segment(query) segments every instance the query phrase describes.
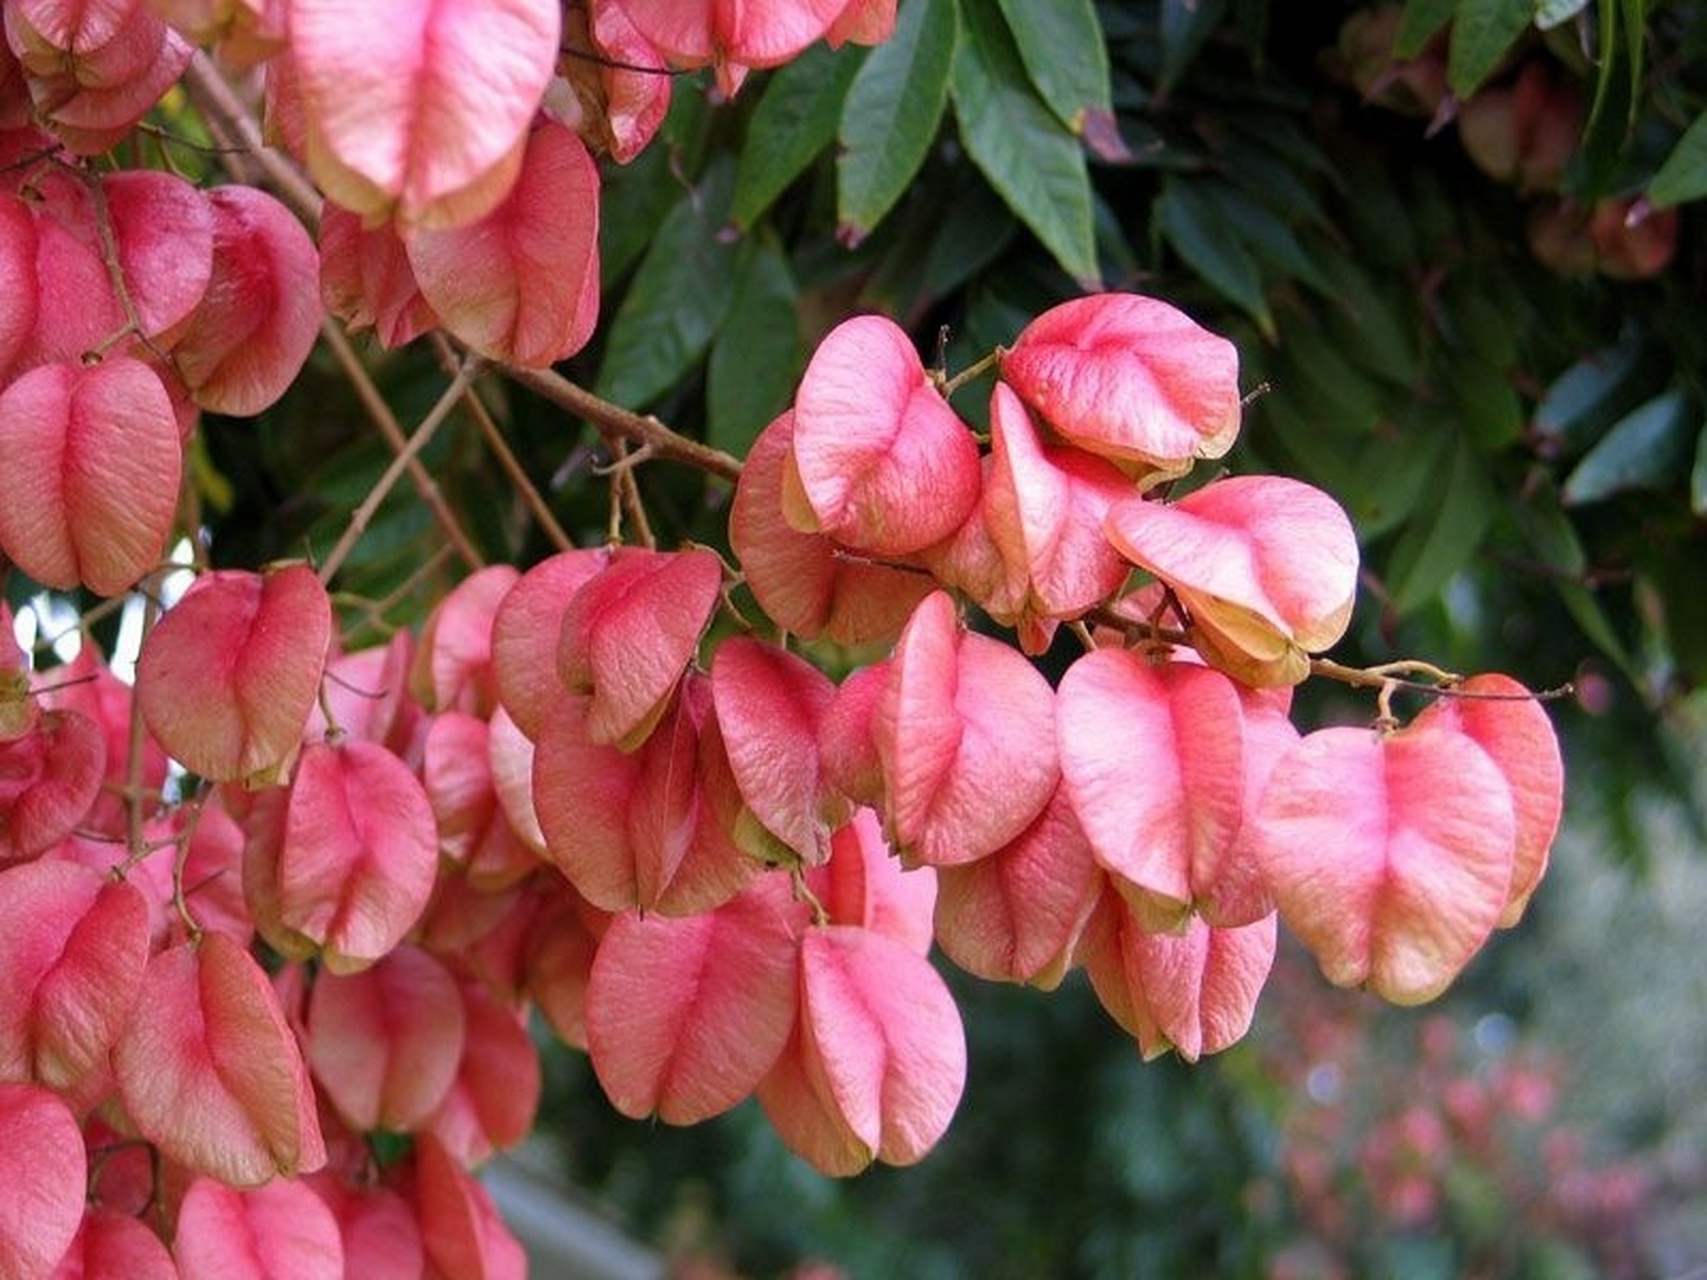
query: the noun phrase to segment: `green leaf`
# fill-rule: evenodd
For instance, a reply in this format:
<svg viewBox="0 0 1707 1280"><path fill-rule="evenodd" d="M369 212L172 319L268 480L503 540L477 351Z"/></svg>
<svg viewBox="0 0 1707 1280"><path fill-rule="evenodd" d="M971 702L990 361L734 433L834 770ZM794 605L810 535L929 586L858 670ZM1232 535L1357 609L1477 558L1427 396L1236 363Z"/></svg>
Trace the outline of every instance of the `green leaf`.
<svg viewBox="0 0 1707 1280"><path fill-rule="evenodd" d="M1707 426L1697 437L1695 455L1690 478L1690 490L1691 510L1698 517L1707 516Z"/></svg>
<svg viewBox="0 0 1707 1280"><path fill-rule="evenodd" d="M1267 203L1227 182L1208 180L1194 183L1192 187L1214 206L1223 220L1232 226L1249 248L1281 277L1300 280L1320 292L1328 292L1331 287L1313 260L1307 255L1288 222Z"/></svg>
<svg viewBox="0 0 1707 1280"><path fill-rule="evenodd" d="M1618 418L1621 406L1630 402L1643 352L1638 343L1628 342L1595 352L1571 367L1548 387L1533 415L1532 429L1552 454L1572 454L1603 433Z"/></svg>
<svg viewBox="0 0 1707 1280"><path fill-rule="evenodd" d="M1459 420L1482 449L1492 451L1521 439L1525 424L1523 409L1519 397L1502 370L1477 355L1465 354L1452 361L1446 372L1449 393Z"/></svg>
<svg viewBox="0 0 1707 1280"><path fill-rule="evenodd" d="M1398 385L1409 388L1417 379L1418 370L1411 316L1410 295L1402 290L1381 289L1351 255L1342 252L1322 254L1333 305L1327 316L1328 333L1358 365Z"/></svg>
<svg viewBox="0 0 1707 1280"><path fill-rule="evenodd" d="M1561 498L1566 506L1584 505L1627 491L1667 487L1680 473L1693 443L1691 401L1684 391L1675 388L1647 401L1616 423L1579 462L1564 485Z"/></svg>
<svg viewBox="0 0 1707 1280"><path fill-rule="evenodd" d="M907 189L923 163L936 134L946 104L957 39L955 0L913 0L900 8L893 37L870 53L854 78L843 106L839 128L838 217L843 238L855 243L871 232Z"/></svg>
<svg viewBox="0 0 1707 1280"><path fill-rule="evenodd" d="M998 9L982 0L969 0L963 16L964 27L952 70L952 94L961 137L969 157L1011 209L1076 281L1088 288L1101 287L1095 249L1091 185L1082 147L1039 99L1027 78L1015 45Z"/></svg>
<svg viewBox="0 0 1707 1280"><path fill-rule="evenodd" d="M1111 138L1118 148L1119 136L1113 115L1108 54L1104 34L1092 0L998 0L1000 8L1015 39L1028 76L1043 100L1070 131L1087 139L1099 155L1114 159L1103 148ZM1114 155L1124 155L1123 146Z"/></svg>
<svg viewBox="0 0 1707 1280"><path fill-rule="evenodd" d="M1588 0L1537 0L1535 24L1539 30L1546 31L1570 21L1587 8Z"/></svg>
<svg viewBox="0 0 1707 1280"><path fill-rule="evenodd" d="M732 212L736 224L748 229L821 152L834 143L849 88L862 63L863 51L848 47L836 53L817 43L771 75L749 122L738 165Z"/></svg>
<svg viewBox="0 0 1707 1280"><path fill-rule="evenodd" d="M1448 53L1448 85L1460 101L1469 99L1493 71L1533 20L1535 12L1534 0L1461 0L1455 11Z"/></svg>
<svg viewBox="0 0 1707 1280"><path fill-rule="evenodd" d="M1651 181L1646 192L1647 201L1656 209L1707 197L1707 112L1696 118L1675 146Z"/></svg>
<svg viewBox="0 0 1707 1280"><path fill-rule="evenodd" d="M797 315L797 291L786 257L770 239L754 239L742 245L730 311L712 347L707 374L707 442L738 457L744 457L754 438L790 401L805 360Z"/></svg>
<svg viewBox="0 0 1707 1280"><path fill-rule="evenodd" d="M645 148L629 165L613 167L604 174L600 194L600 265L602 286L608 291L638 261L672 207L682 196L682 182L671 172L667 148L655 145Z"/></svg>
<svg viewBox="0 0 1707 1280"><path fill-rule="evenodd" d="M1342 494L1361 538L1376 538L1410 519L1429 487L1428 481L1436 474L1451 443L1429 424L1410 422L1393 431L1364 439L1354 467L1356 486Z"/></svg>
<svg viewBox="0 0 1707 1280"><path fill-rule="evenodd" d="M1153 209L1157 227L1186 264L1208 284L1251 315L1266 337L1275 337L1275 321L1268 308L1257 263L1231 223L1188 181L1169 180L1165 182Z"/></svg>
<svg viewBox="0 0 1707 1280"><path fill-rule="evenodd" d="M1452 18L1458 5L1458 0L1409 0L1405 7L1393 51L1395 58L1412 59L1439 33Z"/></svg>
<svg viewBox="0 0 1707 1280"><path fill-rule="evenodd" d="M1455 574L1466 565L1480 543L1500 504L1473 443L1460 436L1452 447L1450 459L1437 470L1435 480L1387 559L1385 579L1393 609L1403 615L1433 600Z"/></svg>
<svg viewBox="0 0 1707 1280"><path fill-rule="evenodd" d="M1627 676L1635 680L1634 668L1625 646L1597 598L1586 585L1588 561L1575 529L1559 502L1558 495L1550 485L1542 484L1535 486L1510 508L1518 528L1540 563L1552 572L1547 575L1560 599L1583 632Z"/></svg>
<svg viewBox="0 0 1707 1280"><path fill-rule="evenodd" d="M1178 83L1204 43L1223 18L1226 8L1225 0L1162 0L1160 19L1161 64L1158 90L1164 92Z"/></svg>
<svg viewBox="0 0 1707 1280"><path fill-rule="evenodd" d="M643 409L681 379L706 351L729 310L734 288L737 249L719 234L726 223L733 178L733 162L727 158L711 166L698 188L685 194L661 224L611 323L607 350L596 381L597 393L630 409Z"/></svg>

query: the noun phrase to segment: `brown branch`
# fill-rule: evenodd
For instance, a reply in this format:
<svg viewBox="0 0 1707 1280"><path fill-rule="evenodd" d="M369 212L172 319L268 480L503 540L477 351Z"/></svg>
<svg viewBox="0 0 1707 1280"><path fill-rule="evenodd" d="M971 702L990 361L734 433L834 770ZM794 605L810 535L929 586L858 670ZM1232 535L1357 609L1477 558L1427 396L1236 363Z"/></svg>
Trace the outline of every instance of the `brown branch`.
<svg viewBox="0 0 1707 1280"><path fill-rule="evenodd" d="M464 397L464 403L488 447L538 526L558 550L570 550L574 545L506 441L498 424L478 393L478 388L471 385ZM430 340L441 365L447 373L454 373L459 359L444 333L434 332Z"/></svg>
<svg viewBox="0 0 1707 1280"><path fill-rule="evenodd" d="M423 449L460 401L475 368L475 361L463 366L406 443L405 448L393 461L351 516L350 523L339 541L320 566L318 575L322 583L330 582L366 529L378 508L415 457Z"/></svg>
<svg viewBox="0 0 1707 1280"><path fill-rule="evenodd" d="M405 466L417 492L459 557L472 569L482 567L484 560L445 499L433 476L413 453L408 453L405 433L336 321L331 316L322 316L321 337L331 350L370 418L397 457L407 456ZM455 365L448 372L455 373Z"/></svg>
<svg viewBox="0 0 1707 1280"><path fill-rule="evenodd" d="M218 122L249 151L250 157L261 166L274 190L313 231L318 225L323 197L290 160L267 146L250 107L242 101L206 53L198 50L193 57L182 81L188 95L203 114ZM237 157L227 157L227 164Z"/></svg>
<svg viewBox="0 0 1707 1280"><path fill-rule="evenodd" d="M739 478L743 463L731 455L673 431L654 416L637 414L600 397L549 369L524 369L506 365L500 367L507 376L564 409L593 423L603 433L614 433L643 446L650 446L653 457L678 461L732 482Z"/></svg>

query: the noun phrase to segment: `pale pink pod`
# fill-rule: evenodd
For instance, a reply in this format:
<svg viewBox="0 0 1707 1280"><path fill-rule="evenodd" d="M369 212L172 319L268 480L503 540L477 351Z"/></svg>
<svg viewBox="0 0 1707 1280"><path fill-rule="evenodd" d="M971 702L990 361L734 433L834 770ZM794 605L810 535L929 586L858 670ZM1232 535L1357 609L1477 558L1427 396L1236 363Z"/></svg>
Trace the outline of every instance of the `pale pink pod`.
<svg viewBox="0 0 1707 1280"><path fill-rule="evenodd" d="M368 229L357 215L328 200L322 208L319 236L321 297L327 310L341 318L352 332L371 328L382 347L396 348L439 326L439 318L422 295L404 245L391 223Z"/></svg>
<svg viewBox="0 0 1707 1280"><path fill-rule="evenodd" d="M938 868L934 933L945 955L962 969L987 980L1026 983L1052 990L1070 969L1078 940L1100 895L1103 878L1063 785L1036 819L1019 836L989 856L966 865Z"/></svg>
<svg viewBox="0 0 1707 1280"><path fill-rule="evenodd" d="M122 1277L126 1280L180 1280L179 1273L168 1250L159 1238L141 1219L104 1208L90 1208L85 1214L75 1239L50 1276L48 1280L103 1280L107 1277Z"/></svg>
<svg viewBox="0 0 1707 1280"><path fill-rule="evenodd" d="M430 712L452 707L485 717L497 701L492 670L492 632L497 608L521 575L515 567L499 563L477 570L462 581L435 606L422 631L409 676L411 693Z"/></svg>
<svg viewBox="0 0 1707 1280"><path fill-rule="evenodd" d="M489 647L491 667L497 698L526 737L537 740L558 701L567 694L555 669L564 613L577 590L609 564L612 551L602 547L565 550L542 561L517 578L501 599L491 623Z"/></svg>
<svg viewBox="0 0 1707 1280"><path fill-rule="evenodd" d="M1105 531L1120 553L1170 586L1191 616L1191 640L1208 661L1249 685L1296 684L1308 674L1308 655L1331 647L1346 631L1355 598L1359 558L1356 536L1344 511L1329 495L1303 482L1275 476L1245 476L1218 480L1171 504L1135 497L1117 503L1109 512Z"/></svg>
<svg viewBox="0 0 1707 1280"><path fill-rule="evenodd" d="M173 1249L181 1280L338 1280L345 1276L342 1237L332 1211L305 1183L280 1178L244 1191L203 1176L190 1184L179 1207Z"/></svg>
<svg viewBox="0 0 1707 1280"><path fill-rule="evenodd" d="M789 517L798 529L821 532L848 547L886 557L916 552L951 535L973 511L980 495L981 473L976 446L969 431L929 379L907 333L886 317L865 315L841 323L820 343L801 380L794 407L793 465L807 511L790 508Z"/></svg>
<svg viewBox="0 0 1707 1280"><path fill-rule="evenodd" d="M733 95L748 69L780 65L826 34L846 7L846 0L763 0L759 3L726 0L621 0L621 6L640 35L662 52L673 64L685 67L714 65L723 92Z"/></svg>
<svg viewBox="0 0 1707 1280"><path fill-rule="evenodd" d="M889 684L890 663L886 660L856 669L845 678L820 720L819 751L825 776L831 784L856 803L879 809L883 808L883 772L877 741L878 716Z"/></svg>
<svg viewBox="0 0 1707 1280"><path fill-rule="evenodd" d="M590 740L632 750L641 743L657 722L692 658L718 601L722 580L720 561L713 552L696 548L673 553L618 547L605 569L585 582L571 598L563 616L557 659L558 676L571 692L588 695L587 730Z"/></svg>
<svg viewBox="0 0 1707 1280"><path fill-rule="evenodd" d="M476 222L444 230L416 230L404 239L408 260L424 299L446 328L473 349L494 360L525 367L546 367L575 353L590 339L596 319L599 293L598 240L600 181L596 165L579 137L565 126L549 120L529 134L517 179L501 203Z"/></svg>
<svg viewBox="0 0 1707 1280"><path fill-rule="evenodd" d="M213 264L210 284L172 352L175 366L200 408L228 415L255 415L274 403L297 377L318 335L321 316L318 254L306 230L277 199L255 188L233 185L209 189L204 196L213 213Z"/></svg>
<svg viewBox="0 0 1707 1280"><path fill-rule="evenodd" d="M441 855L462 868L474 887L488 891L500 889L526 877L539 866L533 852L516 833L499 800L492 768L492 730L487 721L452 709L434 717L425 738L420 777L432 809Z"/></svg>
<svg viewBox="0 0 1707 1280"><path fill-rule="evenodd" d="M68 835L89 813L97 797L107 765L101 730L88 718L74 711L51 711L41 715L31 733L0 743L0 865L36 857Z"/></svg>
<svg viewBox="0 0 1707 1280"><path fill-rule="evenodd" d="M793 442L793 413L789 410L761 431L748 452L730 510L728 536L748 585L762 608L779 626L808 640L822 635L840 644L854 645L893 640L916 605L934 586L928 573L873 562L841 549L825 534L801 532L789 523L783 512L783 479Z"/></svg>
<svg viewBox="0 0 1707 1280"><path fill-rule="evenodd" d="M929 952L933 939L933 910L937 901L940 872L931 867L903 868L885 841L875 812L862 807L834 835L829 862L809 873L808 883L824 908L830 923L860 927L891 937L922 956Z"/></svg>
<svg viewBox="0 0 1707 1280"><path fill-rule="evenodd" d="M1045 445L1021 400L1007 385L997 382L991 400L992 461L982 505L983 521L1006 570L1006 595L1021 602L1008 618L996 615L1000 621L1023 624L1076 618L1119 589L1131 569L1103 535L1103 521L1112 503L1134 492L1132 483L1112 463L1077 449Z"/></svg>
<svg viewBox="0 0 1707 1280"><path fill-rule="evenodd" d="M526 1280L527 1258L521 1244L509 1230L482 1184L470 1175L431 1132L419 1134L415 1144L414 1193L416 1215L422 1229L429 1276L477 1278L481 1280Z"/></svg>
<svg viewBox="0 0 1707 1280"><path fill-rule="evenodd" d="M836 693L836 686L818 669L784 649L749 638L736 636L720 644L713 662L711 682L719 729L743 802L743 819L736 822L735 838L748 851L769 861L794 861L815 866L829 859L831 835L849 819L851 807L826 779L819 754L819 732L824 715Z"/></svg>
<svg viewBox="0 0 1707 1280"><path fill-rule="evenodd" d="M426 1125L444 1144L448 1152L466 1164L481 1164L497 1151L515 1147L527 1137L534 1124L542 1087L540 1059L528 1032L526 1010L508 1006L478 980L460 983L468 1030L455 1079Z"/></svg>
<svg viewBox="0 0 1707 1280"><path fill-rule="evenodd" d="M825 34L826 41L833 48L846 43L873 46L887 42L893 33L896 21L897 0L851 0Z"/></svg>
<svg viewBox="0 0 1707 1280"><path fill-rule="evenodd" d="M589 19L591 41L604 60L596 61L569 57L560 62L560 70L569 76L586 113L580 124L582 135L603 148L617 164L627 164L637 156L661 127L669 108L671 79L661 54L635 30L619 0L591 0ZM586 106L589 95L596 105Z"/></svg>
<svg viewBox="0 0 1707 1280"><path fill-rule="evenodd" d="M561 11L554 0L446 0L430 5L414 0L293 0L290 11L290 54L306 126L306 162L318 186L334 200L374 223L394 214L403 226L462 226L485 215L503 198L515 177L526 132L540 104L557 57Z"/></svg>
<svg viewBox="0 0 1707 1280"><path fill-rule="evenodd" d="M329 971L343 974L368 966L396 948L424 912L439 870L439 851L433 809L420 782L404 763L382 745L352 739L337 744L311 743L303 751L294 776L273 874L277 906L276 926L317 949Z"/></svg>
<svg viewBox="0 0 1707 1280"><path fill-rule="evenodd" d="M541 909L530 926L525 967L527 992L558 1037L571 1047L587 1049L585 998L600 931L608 920L565 885L562 892L552 897Z"/></svg>
<svg viewBox="0 0 1707 1280"><path fill-rule="evenodd" d="M466 1044L467 1014L456 980L436 958L414 946L404 946L364 971L347 975L323 974L314 984L307 1013L307 1061L321 1089L345 1123L358 1130L411 1131L422 1125L441 1103L454 1082Z"/></svg>
<svg viewBox="0 0 1707 1280"><path fill-rule="evenodd" d="M1444 696L1418 716L1414 725L1440 724L1454 728L1480 745L1504 775L1512 793L1517 823L1517 836L1512 881L1498 926L1511 927L1518 923L1547 866L1551 847L1561 818L1564 771L1557 738L1542 705L1517 681L1498 673L1473 676L1454 687L1468 697Z"/></svg>
<svg viewBox="0 0 1707 1280"><path fill-rule="evenodd" d="M320 1168L326 1156L307 1070L267 975L241 946L224 934L214 933L155 955L143 976L146 993L113 1050L114 1075L125 1110L141 1134L173 1160L232 1185L251 1185Z"/></svg>
<svg viewBox="0 0 1707 1280"><path fill-rule="evenodd" d="M297 563L260 574L237 570L205 572L149 634L137 663L137 695L147 727L168 753L192 772L214 780L263 784L275 781L295 757L319 689L332 633L332 609L325 589L308 566Z"/></svg>
<svg viewBox="0 0 1707 1280"><path fill-rule="evenodd" d="M876 1158L893 1165L916 1164L942 1136L957 1107L965 1080L966 1048L959 1013L943 981L924 957L893 939L865 929L832 925L808 929L800 947L799 1063L811 1096L825 1116L814 1117L796 1085L761 1090L767 1114L791 1148L827 1173L855 1173ZM826 1148L822 1139L830 1134L840 1139Z"/></svg>
<svg viewBox="0 0 1707 1280"><path fill-rule="evenodd" d="M1187 1063L1229 1047L1245 1036L1276 954L1277 928L1274 914L1244 925L1221 929L1193 916L1178 933L1150 932L1116 893L1105 893L1087 935L1084 961L1097 995L1111 1015L1135 1038L1146 1061L1173 1049Z"/></svg>
<svg viewBox="0 0 1707 1280"><path fill-rule="evenodd" d="M783 902L787 888L763 882L711 913L676 919L626 912L614 918L599 945L586 995L587 1034L594 1069L614 1107L634 1119L652 1115L672 1124L690 1124L730 1109L754 1090L783 1049L794 1021L796 933Z"/></svg>
<svg viewBox="0 0 1707 1280"><path fill-rule="evenodd" d="M1055 697L1046 680L1020 653L1004 643L964 630L946 593L936 592L919 605L896 647L874 731L883 777L885 831L905 860L942 866L975 861L1008 843L1027 827L1053 796L1059 774L1055 728Z"/></svg>
<svg viewBox="0 0 1707 1280"><path fill-rule="evenodd" d="M1438 996L1481 946L1506 908L1518 829L1510 786L1488 754L1468 736L1438 722L1387 734L1347 727L1320 730L1302 738L1275 766L1254 819L1253 844L1283 920L1315 955L1327 979L1340 986L1363 985L1395 1003L1416 1004Z"/></svg>
<svg viewBox="0 0 1707 1280"><path fill-rule="evenodd" d="M36 328L38 304L37 275L37 237L34 219L25 203L10 191L0 191L0 278L19 283L0 292L0 381L8 377L13 365L30 340ZM0 76L8 55L0 50Z"/></svg>
<svg viewBox="0 0 1707 1280"><path fill-rule="evenodd" d="M43 585L66 589L82 584L99 595L120 595L161 560L176 508L182 456L176 417L164 385L152 370L134 359L115 357L93 366L65 363L38 366L0 391L0 475L6 476L6 499L0 503L0 550Z"/></svg>
<svg viewBox="0 0 1707 1280"><path fill-rule="evenodd" d="M303 1180L326 1205L337 1221L344 1257L344 1276L372 1280L417 1280L424 1275L425 1249L414 1205L397 1191L385 1186L355 1185L324 1172Z"/></svg>
<svg viewBox="0 0 1707 1280"><path fill-rule="evenodd" d="M8 1190L0 1200L0 1275L7 1280L28 1280L49 1275L74 1240L83 1217L86 1192L87 1164L84 1143L75 1118L62 1100L49 1090L28 1084L0 1083L0 1176Z"/></svg>
<svg viewBox="0 0 1707 1280"><path fill-rule="evenodd" d="M1241 411L1237 350L1230 341L1206 330L1166 302L1136 294L1106 293L1066 301L1035 318L1001 359L1001 376L1048 426L1079 448L1149 470L1179 475L1197 458L1217 458L1228 452L1238 432Z"/></svg>
<svg viewBox="0 0 1707 1280"><path fill-rule="evenodd" d="M7 978L0 986L0 1080L37 1082L64 1091L95 1069L104 1068L107 1054L128 1021L141 990L149 949L148 913L142 894L127 882L115 881L74 863L48 858L0 871L0 970Z"/></svg>
<svg viewBox="0 0 1707 1280"><path fill-rule="evenodd" d="M1149 929L1179 926L1198 901L1212 896L1220 866L1239 832L1245 808L1244 714L1234 683L1218 671L1194 663L1158 662L1128 650L1100 649L1078 657L1062 679L1056 700L1056 723L1064 787L1100 865L1114 877Z"/></svg>

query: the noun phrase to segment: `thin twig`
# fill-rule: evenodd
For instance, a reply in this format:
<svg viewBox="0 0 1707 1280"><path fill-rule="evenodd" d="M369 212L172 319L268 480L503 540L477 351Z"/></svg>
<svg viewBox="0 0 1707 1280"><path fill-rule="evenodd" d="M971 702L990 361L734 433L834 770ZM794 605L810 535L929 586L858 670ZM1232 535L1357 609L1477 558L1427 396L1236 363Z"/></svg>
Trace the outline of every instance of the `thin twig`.
<svg viewBox="0 0 1707 1280"><path fill-rule="evenodd" d="M488 447L535 522L558 550L570 550L573 544L506 441L496 420L479 395L477 387L471 385L464 398L464 403ZM444 334L435 332L431 337L431 343L442 367L450 374L457 366L457 356Z"/></svg>
<svg viewBox="0 0 1707 1280"><path fill-rule="evenodd" d="M524 369L506 365L499 366L506 375L560 407L591 422L603 432L614 432L637 444L650 445L656 457L682 462L732 482L738 479L742 468L740 460L727 453L677 433L653 416L636 414L596 395L549 369Z"/></svg>
<svg viewBox="0 0 1707 1280"><path fill-rule="evenodd" d="M322 583L329 583L359 540L380 505L407 469L411 460L417 456L456 407L474 373L475 361L464 365L419 425L404 447L351 516L349 527L320 566L319 577Z"/></svg>
<svg viewBox="0 0 1707 1280"><path fill-rule="evenodd" d="M405 455L407 442L402 428L336 321L331 316L323 316L320 333L360 400L370 419L383 435L395 455ZM434 477L418 459L409 454L406 468L416 491L458 555L471 570L482 567L484 560L446 501ZM455 373L455 365L446 372Z"/></svg>
<svg viewBox="0 0 1707 1280"><path fill-rule="evenodd" d="M188 94L204 115L216 120L248 149L253 160L262 167L275 191L313 231L318 225L323 198L294 165L267 146L251 109L239 97L206 53L198 50L193 57L182 81Z"/></svg>

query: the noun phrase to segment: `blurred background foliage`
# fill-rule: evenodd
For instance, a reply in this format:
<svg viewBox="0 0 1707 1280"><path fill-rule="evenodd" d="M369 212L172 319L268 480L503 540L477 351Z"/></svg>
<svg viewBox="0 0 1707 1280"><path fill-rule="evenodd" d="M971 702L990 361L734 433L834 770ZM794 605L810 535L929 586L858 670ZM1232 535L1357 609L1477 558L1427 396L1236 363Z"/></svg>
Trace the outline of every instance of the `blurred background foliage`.
<svg viewBox="0 0 1707 1280"><path fill-rule="evenodd" d="M901 0L896 38L876 50L819 48L721 102L707 76L677 77L664 136L625 168L606 165L601 242L605 298L598 336L563 372L610 398L738 455L787 400L816 338L856 309L895 315L955 370L1013 337L1033 314L1090 286L1156 293L1239 343L1251 409L1228 469L1298 474L1337 496L1365 543L1365 589L1344 662L1423 656L1460 671L1507 669L1534 686L1576 685L1555 710L1569 765L1570 811L1555 870L1521 929L1476 963L1436 1015L1378 1010L1285 958L1248 1043L1198 1067L1142 1063L1076 979L1050 997L953 978L968 1024L973 1073L957 1125L924 1166L833 1184L788 1157L752 1106L687 1133L628 1124L608 1111L584 1061L553 1054L549 1098L569 1173L624 1222L708 1274L774 1275L819 1262L857 1276L1670 1275L1707 1258L1707 1227L1688 1206L1707 1192L1702 1062L1706 1000L1689 953L1703 907L1701 752L1707 658L1707 236L1707 6L1658 0L1412 0L1402 5L1214 0ZM195 463L215 563L325 553L390 457L324 348L291 394L261 420L202 431ZM603 540L609 516L599 436L513 385L482 387L515 452L578 543ZM347 598L385 601L385 625L411 625L461 572L413 491L401 485L344 568ZM438 436L423 459L487 557L528 564L551 549L469 422ZM646 467L647 507L661 538L724 545L728 486L682 468ZM443 381L432 351L362 352L400 422L419 420ZM1368 719L1372 708L1337 689L1314 695L1303 719ZM956 407L979 421L987 379L960 392Z"/></svg>

